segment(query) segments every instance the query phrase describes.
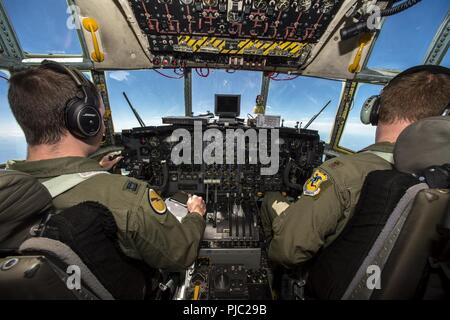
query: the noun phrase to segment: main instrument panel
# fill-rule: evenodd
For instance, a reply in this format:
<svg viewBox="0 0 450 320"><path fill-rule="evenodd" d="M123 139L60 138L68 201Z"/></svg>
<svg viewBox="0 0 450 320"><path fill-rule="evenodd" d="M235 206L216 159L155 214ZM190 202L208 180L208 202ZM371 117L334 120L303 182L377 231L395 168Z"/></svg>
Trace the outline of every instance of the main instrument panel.
<svg viewBox="0 0 450 320"><path fill-rule="evenodd" d="M176 164L173 160L173 151L182 139L173 134L178 130L183 130L195 137L196 129L192 123L140 128L122 131L122 142L125 147L122 169L131 176L148 182L150 186L159 190L168 198L179 191L203 196L207 205L206 226L198 258L194 266L185 273L184 283L179 284L176 299L271 299L271 284L272 274L265 248L266 244L261 224L259 201L265 192L280 191L295 198L300 194L305 181L312 173L313 169L321 164L324 148L317 131L289 128L277 128L278 134L276 141L279 157L279 169L274 175L261 175L261 169L267 165L249 164L252 150L251 138L246 139L243 149L236 138L233 143L234 157L234 164L206 164L204 160L199 164ZM216 136L221 133L226 145L226 135L229 130L241 130L250 137L249 131L253 131L257 136L265 129L245 126L241 124L227 125L203 122L201 134L205 135L208 130L215 130ZM244 151L246 162L238 165L238 152L240 148ZM202 152L209 143L200 137ZM268 144L272 143L273 135L269 135Z"/></svg>
<svg viewBox="0 0 450 320"><path fill-rule="evenodd" d="M216 192L218 196L234 195L253 197L268 191L278 191L297 196L305 181L311 174L313 169L321 163L324 148L317 131L289 128L279 128L279 137L277 142L279 151L279 170L273 175L261 175L261 169L265 167L260 164L250 164L248 160L243 164L238 164L237 160L230 164L226 164L226 159L220 164L208 164L204 162L200 164L174 164L171 158L173 148L179 143L179 139L173 137L172 133L178 129L184 129L194 135L194 126L166 126L139 128L122 131L122 142L125 147L125 159L123 165L131 176L148 182L150 186L156 188L166 195L170 195L180 191L192 193L209 195ZM222 132L225 139L227 130L234 128L225 126L209 125L202 130L214 129ZM247 160L251 147L247 139L245 154ZM243 129L244 135L249 130L256 130L257 136L260 129L233 127ZM201 153L209 143L203 141ZM234 152L236 158L239 152ZM226 141L224 140L222 145L226 145Z"/></svg>
<svg viewBox="0 0 450 320"><path fill-rule="evenodd" d="M154 66L171 67L180 67L211 64L237 68L247 68L265 70L283 66L300 68L306 61L314 44L318 42L335 16L343 1L339 0L154 0L129 0L141 30L148 38L150 49L154 56L153 61Z"/></svg>

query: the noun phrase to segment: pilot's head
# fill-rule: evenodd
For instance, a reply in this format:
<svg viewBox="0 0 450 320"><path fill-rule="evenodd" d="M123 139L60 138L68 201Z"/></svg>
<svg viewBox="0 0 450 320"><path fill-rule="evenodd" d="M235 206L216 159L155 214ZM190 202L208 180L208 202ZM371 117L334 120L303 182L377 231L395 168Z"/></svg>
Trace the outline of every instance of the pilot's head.
<svg viewBox="0 0 450 320"><path fill-rule="evenodd" d="M103 117L105 110L101 97L92 82L88 81L81 73L73 69L68 69L57 63L47 62L37 68L30 69L15 74L10 78L9 99L10 106L15 117L24 132L28 146L33 147L45 145L57 145L63 143L72 143L74 147L82 149L84 153L89 154L95 152L100 146L105 129L103 121Z"/></svg>
<svg viewBox="0 0 450 320"><path fill-rule="evenodd" d="M379 98L379 109L376 121L378 126L377 135L377 141L382 136L389 136L389 132L394 143L398 135L405 128L411 124L425 118L442 115L446 109L450 104L450 70L446 68L433 66L422 66L407 70L391 81L383 90Z"/></svg>

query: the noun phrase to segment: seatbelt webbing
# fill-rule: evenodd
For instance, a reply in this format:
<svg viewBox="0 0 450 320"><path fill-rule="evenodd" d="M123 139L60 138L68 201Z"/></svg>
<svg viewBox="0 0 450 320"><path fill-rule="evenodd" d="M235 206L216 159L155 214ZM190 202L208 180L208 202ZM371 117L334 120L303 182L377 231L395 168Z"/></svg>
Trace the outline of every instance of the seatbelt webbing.
<svg viewBox="0 0 450 320"><path fill-rule="evenodd" d="M417 194L421 191L429 188L427 184L423 183L420 183L408 189L391 214L385 225L365 259L359 268L349 286L341 299L346 300L369 300L374 290L369 289L366 283L368 275L367 272L369 266L373 265L379 267L382 271L398 238L405 222L408 217Z"/></svg>
<svg viewBox="0 0 450 320"><path fill-rule="evenodd" d="M110 174L105 171L95 171L93 172L79 173L63 175L54 178L42 183L48 190L53 199L66 192L95 176L102 174Z"/></svg>
<svg viewBox="0 0 450 320"><path fill-rule="evenodd" d="M394 165L394 158L393 153L384 152L376 151L364 151L367 153L371 153L378 156L379 157L385 160L393 165Z"/></svg>
<svg viewBox="0 0 450 320"><path fill-rule="evenodd" d="M43 253L47 256L45 253L49 253L56 256L61 261L68 265L74 265L80 267L83 281L92 292L102 300L114 300L114 298L111 294L102 284L82 260L72 249L62 242L47 238L38 237L29 239L22 243L18 251L22 254L27 254L27 252L38 252Z"/></svg>

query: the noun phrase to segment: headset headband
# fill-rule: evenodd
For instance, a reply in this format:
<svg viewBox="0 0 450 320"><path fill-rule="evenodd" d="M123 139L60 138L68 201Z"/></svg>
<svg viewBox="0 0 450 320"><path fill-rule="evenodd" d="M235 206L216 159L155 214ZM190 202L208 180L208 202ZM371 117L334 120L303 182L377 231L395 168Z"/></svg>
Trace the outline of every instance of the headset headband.
<svg viewBox="0 0 450 320"><path fill-rule="evenodd" d="M57 72L63 74L69 75L77 86L83 91L85 98L85 102L88 102L89 95L87 91L91 86L91 84L81 72L75 69L70 68L63 65L57 62L49 60L44 60L41 64L41 68L46 68Z"/></svg>

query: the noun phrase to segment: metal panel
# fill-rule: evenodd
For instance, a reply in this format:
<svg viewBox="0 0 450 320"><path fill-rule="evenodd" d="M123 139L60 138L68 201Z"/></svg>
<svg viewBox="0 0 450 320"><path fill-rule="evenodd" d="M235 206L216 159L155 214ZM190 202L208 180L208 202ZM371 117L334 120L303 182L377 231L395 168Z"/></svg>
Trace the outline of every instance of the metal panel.
<svg viewBox="0 0 450 320"><path fill-rule="evenodd" d="M184 73L184 80L185 80L184 84L185 102L185 115L189 117L192 116L192 111L193 113L192 106L192 69L188 68L185 68Z"/></svg>
<svg viewBox="0 0 450 320"><path fill-rule="evenodd" d="M391 80L397 75L399 74L399 71L395 71L379 69L365 69L361 71L361 72L357 74L356 79L359 83L360 82L375 84L386 84Z"/></svg>
<svg viewBox="0 0 450 320"><path fill-rule="evenodd" d="M114 136L114 127L112 118L112 114L110 102L107 88L105 72L101 71L94 71L93 69L92 74L93 81L95 84L102 97L105 109L104 121L106 128L106 134L105 132L106 138L105 145L109 146L110 145L114 145L115 141Z"/></svg>
<svg viewBox="0 0 450 320"><path fill-rule="evenodd" d="M446 17L435 35L433 40L429 48L424 60L424 64L430 64L439 65L445 56L449 48L450 44L450 10L449 10Z"/></svg>
<svg viewBox="0 0 450 320"><path fill-rule="evenodd" d="M266 110L268 98L269 91L270 85L270 78L268 73L263 73L262 77L261 94L262 98L263 96L264 106L264 110Z"/></svg>
<svg viewBox="0 0 450 320"><path fill-rule="evenodd" d="M335 120L335 123L333 128L331 137L330 144L333 150L339 151L345 153L352 153L351 150L339 147L339 143L345 128L345 125L351 109L354 99L358 83L353 81L346 81L344 85L341 101Z"/></svg>
<svg viewBox="0 0 450 320"><path fill-rule="evenodd" d="M3 1L0 0L0 67L8 68L21 62L24 56L19 42L3 4Z"/></svg>

